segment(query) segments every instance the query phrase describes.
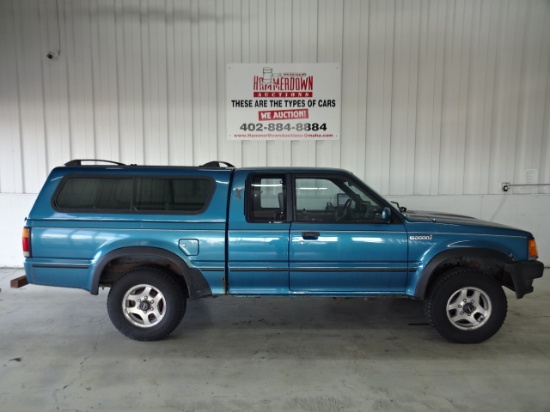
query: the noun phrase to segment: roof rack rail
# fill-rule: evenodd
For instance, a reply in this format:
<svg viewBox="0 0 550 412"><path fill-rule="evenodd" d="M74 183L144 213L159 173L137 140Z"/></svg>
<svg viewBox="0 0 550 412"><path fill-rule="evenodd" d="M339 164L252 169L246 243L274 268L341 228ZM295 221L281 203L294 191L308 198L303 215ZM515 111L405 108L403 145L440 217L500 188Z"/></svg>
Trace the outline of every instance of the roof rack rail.
<svg viewBox="0 0 550 412"><path fill-rule="evenodd" d="M122 163L114 161L99 159L74 159L64 164L64 166L82 166L82 162L101 162L113 164L120 166L127 166L123 163Z"/></svg>
<svg viewBox="0 0 550 412"><path fill-rule="evenodd" d="M215 161L211 161L199 166L200 167L220 167L218 168L224 167L231 168L235 168L235 166L229 163L224 161L214 160Z"/></svg>

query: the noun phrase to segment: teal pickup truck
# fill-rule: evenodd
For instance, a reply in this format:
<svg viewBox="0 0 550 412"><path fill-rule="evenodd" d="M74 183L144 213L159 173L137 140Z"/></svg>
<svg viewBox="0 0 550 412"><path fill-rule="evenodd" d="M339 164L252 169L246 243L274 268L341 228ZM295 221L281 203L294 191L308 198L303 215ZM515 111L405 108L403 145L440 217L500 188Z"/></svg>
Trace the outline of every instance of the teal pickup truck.
<svg viewBox="0 0 550 412"><path fill-rule="evenodd" d="M229 164L216 161L196 167L140 166L100 161L74 160L51 171L28 217L23 232L26 279L33 284L80 288L97 295L99 287L110 287L106 307L114 326L127 336L137 340L159 340L171 333L182 320L187 300L226 294L244 296L405 297L424 301L427 318L436 331L449 341L461 343L480 343L496 333L506 318L507 302L502 286L514 290L518 299L533 291L533 280L542 276L544 266L537 259L537 248L532 233L465 216L440 213L411 211L395 207L346 170L321 168L236 168Z"/></svg>

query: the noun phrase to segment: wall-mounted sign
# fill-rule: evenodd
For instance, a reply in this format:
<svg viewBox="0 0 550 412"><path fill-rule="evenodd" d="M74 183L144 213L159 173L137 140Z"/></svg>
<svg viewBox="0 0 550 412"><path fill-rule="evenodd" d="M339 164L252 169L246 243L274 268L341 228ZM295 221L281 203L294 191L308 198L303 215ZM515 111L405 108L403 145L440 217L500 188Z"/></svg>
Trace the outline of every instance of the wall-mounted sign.
<svg viewBox="0 0 550 412"><path fill-rule="evenodd" d="M341 75L340 64L231 64L227 65L227 131L229 140L326 140L330 141L339 140L341 121Z"/></svg>

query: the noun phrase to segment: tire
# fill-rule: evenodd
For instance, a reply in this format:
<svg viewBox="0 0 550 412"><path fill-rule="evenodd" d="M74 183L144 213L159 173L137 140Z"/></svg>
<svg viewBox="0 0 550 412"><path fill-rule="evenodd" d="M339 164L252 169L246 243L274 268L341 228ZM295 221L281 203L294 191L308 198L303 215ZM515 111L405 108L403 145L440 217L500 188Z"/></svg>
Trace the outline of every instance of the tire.
<svg viewBox="0 0 550 412"><path fill-rule="evenodd" d="M431 326L443 337L452 342L466 344L483 342L493 336L501 327L506 317L507 309L507 301L506 296L500 284L493 278L473 268L462 268L458 267L445 272L436 282L425 302L425 312Z"/></svg>
<svg viewBox="0 0 550 412"><path fill-rule="evenodd" d="M156 267L140 267L129 271L125 274L112 286L108 296L107 303L108 314L114 326L123 334L132 339L140 341L150 341L161 340L170 334L180 323L184 315L186 307L186 300L181 287L170 273Z"/></svg>

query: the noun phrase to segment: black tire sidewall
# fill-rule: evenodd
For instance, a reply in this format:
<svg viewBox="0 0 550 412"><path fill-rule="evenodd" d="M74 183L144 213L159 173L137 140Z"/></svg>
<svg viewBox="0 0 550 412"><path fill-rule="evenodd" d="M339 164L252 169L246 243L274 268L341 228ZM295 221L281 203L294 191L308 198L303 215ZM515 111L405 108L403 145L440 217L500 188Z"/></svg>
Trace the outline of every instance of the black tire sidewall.
<svg viewBox="0 0 550 412"><path fill-rule="evenodd" d="M507 299L499 283L493 278L473 269L458 268L447 272L437 281L426 302L426 314L433 328L443 337L452 342L459 343L480 343L492 337L501 327L506 317L507 309ZM447 303L452 294L464 287L473 287L481 290L487 295L491 302L491 315L481 327L471 330L458 329L449 319L447 315Z"/></svg>
<svg viewBox="0 0 550 412"><path fill-rule="evenodd" d="M151 341L163 339L171 333L178 325L182 319L186 308L186 300L179 285L171 275L163 270L155 268L146 267L142 267L131 270L124 275L116 282L112 286L108 296L107 303L108 314L114 326L123 334L132 339L142 341ZM142 328L132 324L126 317L123 311L123 303L124 297L130 289L141 284L147 284L153 286L161 291L165 298L166 312L163 319L156 325L146 328Z"/></svg>

